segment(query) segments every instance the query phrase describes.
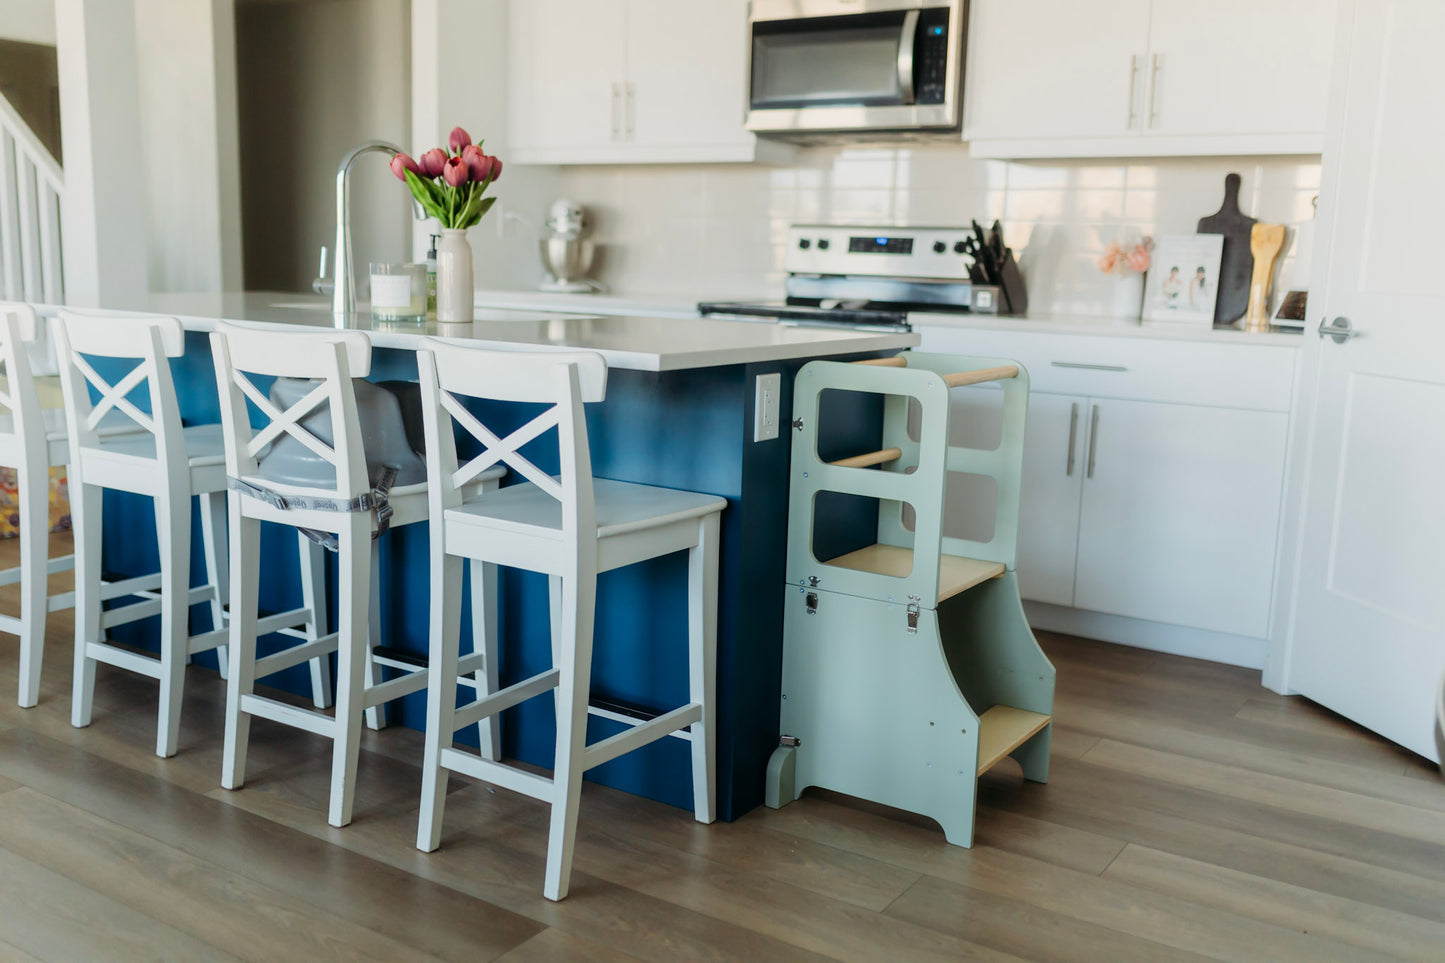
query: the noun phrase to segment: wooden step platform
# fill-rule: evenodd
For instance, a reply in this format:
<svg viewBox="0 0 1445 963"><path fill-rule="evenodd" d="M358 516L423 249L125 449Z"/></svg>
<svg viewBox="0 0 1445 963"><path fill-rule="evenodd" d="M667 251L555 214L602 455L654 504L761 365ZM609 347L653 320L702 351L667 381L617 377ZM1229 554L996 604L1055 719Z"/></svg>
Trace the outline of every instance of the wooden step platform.
<svg viewBox="0 0 1445 963"><path fill-rule="evenodd" d="M1051 722L1051 716L1005 705L996 705L980 715L980 724L977 774L981 776Z"/></svg>
<svg viewBox="0 0 1445 963"><path fill-rule="evenodd" d="M830 560L826 564L877 574L901 578L910 575L913 565L913 549L883 544L874 544ZM1006 567L1001 563L956 556L942 555L938 591L938 602L943 601L989 579L1001 576Z"/></svg>

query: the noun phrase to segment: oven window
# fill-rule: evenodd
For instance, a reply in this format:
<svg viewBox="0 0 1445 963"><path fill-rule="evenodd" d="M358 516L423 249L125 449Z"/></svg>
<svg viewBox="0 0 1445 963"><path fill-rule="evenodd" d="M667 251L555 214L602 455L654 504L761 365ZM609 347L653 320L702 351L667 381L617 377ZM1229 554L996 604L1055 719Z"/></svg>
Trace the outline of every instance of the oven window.
<svg viewBox="0 0 1445 963"><path fill-rule="evenodd" d="M754 23L750 107L756 109L843 105L895 105L903 103L903 93L898 76L898 57L904 14L902 10L885 13Z"/></svg>

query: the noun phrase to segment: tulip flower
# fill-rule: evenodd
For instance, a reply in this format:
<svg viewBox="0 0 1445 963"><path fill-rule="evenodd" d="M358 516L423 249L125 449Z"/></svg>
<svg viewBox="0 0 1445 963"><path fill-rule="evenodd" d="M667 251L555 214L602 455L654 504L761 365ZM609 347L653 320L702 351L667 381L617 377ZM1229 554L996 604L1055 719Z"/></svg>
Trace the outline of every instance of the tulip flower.
<svg viewBox="0 0 1445 963"><path fill-rule="evenodd" d="M492 167L490 173L490 177L493 183L500 178L503 166L503 163L499 157L493 156L488 157L492 163Z"/></svg>
<svg viewBox="0 0 1445 963"><path fill-rule="evenodd" d="M461 152L461 158L468 166L471 180L477 182L484 182L491 176L496 159L488 156L479 148L474 145L469 145Z"/></svg>
<svg viewBox="0 0 1445 963"><path fill-rule="evenodd" d="M415 160L405 153L397 153L391 160L389 166L394 175L400 180L406 182L405 171L409 170L420 176L425 176L419 164Z"/></svg>
<svg viewBox="0 0 1445 963"><path fill-rule="evenodd" d="M441 148L433 148L422 154L419 161L423 176L433 178L442 175L444 166L447 160L447 154Z"/></svg>
<svg viewBox="0 0 1445 963"><path fill-rule="evenodd" d="M464 149L473 144L470 135L462 128L458 126L453 128L450 133L448 142L450 149L453 154L461 154Z"/></svg>
<svg viewBox="0 0 1445 963"><path fill-rule="evenodd" d="M445 161L443 171L443 178L450 187L461 187L469 182L470 176L468 165L460 157L451 157Z"/></svg>

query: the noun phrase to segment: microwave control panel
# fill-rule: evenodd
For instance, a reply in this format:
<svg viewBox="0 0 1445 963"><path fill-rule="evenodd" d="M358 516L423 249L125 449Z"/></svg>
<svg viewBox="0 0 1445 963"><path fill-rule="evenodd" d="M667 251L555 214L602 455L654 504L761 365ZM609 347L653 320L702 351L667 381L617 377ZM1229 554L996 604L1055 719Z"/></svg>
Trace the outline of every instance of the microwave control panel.
<svg viewBox="0 0 1445 963"><path fill-rule="evenodd" d="M915 104L941 104L945 102L947 71L949 56L949 8L929 8L920 12L914 47Z"/></svg>

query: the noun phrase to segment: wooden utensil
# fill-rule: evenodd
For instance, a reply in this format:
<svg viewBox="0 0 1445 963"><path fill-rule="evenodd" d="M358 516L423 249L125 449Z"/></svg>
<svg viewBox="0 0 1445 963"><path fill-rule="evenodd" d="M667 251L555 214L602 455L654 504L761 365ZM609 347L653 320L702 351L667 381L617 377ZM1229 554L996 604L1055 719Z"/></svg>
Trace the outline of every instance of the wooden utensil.
<svg viewBox="0 0 1445 963"><path fill-rule="evenodd" d="M1225 196L1219 211L1198 221L1197 234L1222 234L1224 239L1214 320L1214 324L1229 324L1244 315L1247 309L1253 263L1250 236L1257 219L1246 216L1240 211L1238 197L1242 181L1238 173L1229 173L1225 181Z"/></svg>
<svg viewBox="0 0 1445 963"><path fill-rule="evenodd" d="M1286 229L1283 224L1255 224L1251 230L1250 239L1250 249L1253 260L1253 269L1250 287L1245 331L1262 332L1267 330L1269 325L1268 306L1268 294L1275 260L1283 245Z"/></svg>

